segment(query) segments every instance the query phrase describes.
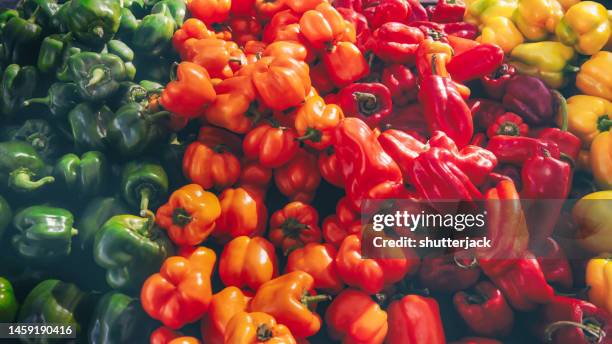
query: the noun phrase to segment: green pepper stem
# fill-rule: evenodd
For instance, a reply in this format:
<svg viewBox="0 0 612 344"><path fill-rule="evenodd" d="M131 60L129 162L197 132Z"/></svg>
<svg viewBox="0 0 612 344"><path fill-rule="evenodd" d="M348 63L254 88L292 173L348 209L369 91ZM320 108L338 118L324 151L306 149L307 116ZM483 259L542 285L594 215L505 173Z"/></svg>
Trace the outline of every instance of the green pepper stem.
<svg viewBox="0 0 612 344"><path fill-rule="evenodd" d="M309 306L310 306L319 302L327 301L332 299L331 296L323 294L311 296L306 294L307 295L302 296L301 301L304 305Z"/></svg>
<svg viewBox="0 0 612 344"><path fill-rule="evenodd" d="M101 68L96 68L92 71L92 75L87 84L86 87L90 87L95 85L104 79L105 75L106 75L105 71Z"/></svg>
<svg viewBox="0 0 612 344"><path fill-rule="evenodd" d="M55 178L51 176L47 176L39 179L35 181L32 180L32 176L27 170L23 169L19 169L10 173L9 182L9 186L15 189L26 191L32 191L37 189L47 184L53 183L55 180Z"/></svg>
<svg viewBox="0 0 612 344"><path fill-rule="evenodd" d="M520 134L520 129L516 123L509 121L508 121L501 124L496 132L498 135L515 136L519 136Z"/></svg>
<svg viewBox="0 0 612 344"><path fill-rule="evenodd" d="M608 131L612 125L612 120L610 120L608 115L607 114L599 117L597 123L598 130L602 132Z"/></svg>
<svg viewBox="0 0 612 344"><path fill-rule="evenodd" d="M104 36L104 28L102 26L98 26L92 29L92 33L99 37L99 38L103 38Z"/></svg>
<svg viewBox="0 0 612 344"><path fill-rule="evenodd" d="M256 330L256 337L259 342L265 342L269 340L274 337L272 330L268 325L264 323L259 325Z"/></svg>
<svg viewBox="0 0 612 344"><path fill-rule="evenodd" d="M71 228L71 236L75 236L78 235L78 230L75 228Z"/></svg>
<svg viewBox="0 0 612 344"><path fill-rule="evenodd" d="M308 127L304 135L296 138L296 140L300 141L304 141L309 140L313 142L321 142L322 136L322 134L320 130L314 128Z"/></svg>
<svg viewBox="0 0 612 344"><path fill-rule="evenodd" d="M599 343L605 334L601 327L594 324L585 324L572 321L556 321L547 326L544 332L544 338L546 342L551 342L553 339L553 335L558 329L569 326L576 327L584 331L587 335L592 337L596 339L595 343Z"/></svg>
<svg viewBox="0 0 612 344"><path fill-rule="evenodd" d="M567 102L565 98L560 92L556 90L552 90L552 94L554 95L557 100L559 104L559 109L561 112L561 116L562 120L561 129L563 131L567 131L568 125L568 119Z"/></svg>
<svg viewBox="0 0 612 344"><path fill-rule="evenodd" d="M140 189L139 194L140 192L140 216L145 217L147 213L149 205L150 198L151 194L151 190L149 187L145 187Z"/></svg>
<svg viewBox="0 0 612 344"><path fill-rule="evenodd" d="M47 105L49 104L50 98L49 96L45 96L47 97L34 98L28 99L26 100L22 103L24 107L26 107L32 104L36 104L35 103Z"/></svg>

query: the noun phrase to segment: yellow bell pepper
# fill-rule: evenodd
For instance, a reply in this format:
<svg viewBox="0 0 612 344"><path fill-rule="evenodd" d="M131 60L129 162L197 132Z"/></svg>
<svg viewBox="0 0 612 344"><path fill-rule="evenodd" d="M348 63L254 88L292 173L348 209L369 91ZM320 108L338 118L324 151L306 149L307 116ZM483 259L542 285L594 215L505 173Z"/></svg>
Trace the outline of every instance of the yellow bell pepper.
<svg viewBox="0 0 612 344"><path fill-rule="evenodd" d="M527 40L532 41L540 41L546 39L549 33L553 33L557 25L563 16L563 9L557 0L520 0L516 10L513 15L513 19L517 27Z"/></svg>
<svg viewBox="0 0 612 344"><path fill-rule="evenodd" d="M558 1L561 5L564 11L565 11L575 4L579 3L581 1L579 0L558 0Z"/></svg>
<svg viewBox="0 0 612 344"><path fill-rule="evenodd" d="M580 199L574 206L572 210L572 215L574 222L577 226L576 239L579 245L591 252L597 254L610 250L612 246L612 191L600 191L589 194Z"/></svg>
<svg viewBox="0 0 612 344"><path fill-rule="evenodd" d="M568 9L568 10L556 27L556 34L560 41L565 44L574 47L579 54L589 55L593 55L602 49L608 41L612 33L607 11L605 7L598 3L590 1L583 1Z"/></svg>
<svg viewBox="0 0 612 344"><path fill-rule="evenodd" d="M612 101L612 72L612 52L600 51L594 55L580 67L580 70L576 77L576 86L585 94L600 97Z"/></svg>
<svg viewBox="0 0 612 344"><path fill-rule="evenodd" d="M612 254L608 253L604 253L590 260L587 264L585 282L590 287L588 293L589 301L597 306L602 308L612 314Z"/></svg>
<svg viewBox="0 0 612 344"><path fill-rule="evenodd" d="M591 144L590 153L590 158L591 168L595 181L600 188L607 190L612 189L612 138L610 135L610 130L597 135Z"/></svg>
<svg viewBox="0 0 612 344"><path fill-rule="evenodd" d="M519 44L512 50L510 63L516 67L519 73L538 77L550 87L556 89L563 87L567 81L566 76L567 72L575 72L579 69L569 64L575 59L575 51L570 47L566 46L559 42L547 41L542 42Z"/></svg>
<svg viewBox="0 0 612 344"><path fill-rule="evenodd" d="M599 97L584 95L576 95L567 99L568 127L569 131L581 139L583 148L589 149L593 140L599 133L609 130L612 125L612 119L608 116L612 116L612 103L605 99ZM558 124L560 125L562 119L558 117Z"/></svg>
<svg viewBox="0 0 612 344"><path fill-rule="evenodd" d="M484 21L484 25L481 30L481 35L476 40L481 43L488 43L498 45L505 53L509 53L518 45L524 42L524 39L522 35L511 20L505 17L498 16L496 17L488 18Z"/></svg>
<svg viewBox="0 0 612 344"><path fill-rule="evenodd" d="M466 3L466 12L464 17L464 21L477 25L481 27L487 19L500 16L507 18L511 18L517 7L518 0L471 0Z"/></svg>

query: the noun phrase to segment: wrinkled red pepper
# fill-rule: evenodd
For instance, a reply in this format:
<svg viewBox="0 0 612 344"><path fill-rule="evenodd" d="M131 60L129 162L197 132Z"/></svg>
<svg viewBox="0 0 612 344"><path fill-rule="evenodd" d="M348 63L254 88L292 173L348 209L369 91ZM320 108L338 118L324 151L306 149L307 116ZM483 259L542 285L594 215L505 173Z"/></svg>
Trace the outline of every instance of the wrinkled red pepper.
<svg viewBox="0 0 612 344"><path fill-rule="evenodd" d="M550 237L541 242L532 249L537 258L547 281L554 286L558 286L569 290L573 285L573 280L572 271L567 258L563 250L553 238Z"/></svg>
<svg viewBox="0 0 612 344"><path fill-rule="evenodd" d="M476 334L495 337L502 337L508 335L512 329L514 321L514 314L501 291L488 281L481 281L470 290L457 292L452 299L456 310L472 331Z"/></svg>
<svg viewBox="0 0 612 344"><path fill-rule="evenodd" d="M488 99L474 98L467 101L473 116L475 128L479 131L485 131L496 121L499 116L503 115L506 111L502 104Z"/></svg>
<svg viewBox="0 0 612 344"><path fill-rule="evenodd" d="M497 159L502 163L509 163L518 165L522 165L529 159L536 155L541 155L545 150L551 156L549 157L558 159L560 156L560 152L558 146L554 143L528 137L518 136L512 136L498 135L491 138L488 143L487 149L496 155Z"/></svg>
<svg viewBox="0 0 612 344"><path fill-rule="evenodd" d="M389 89L394 105L400 106L404 106L416 100L418 91L417 86L417 79L411 69L404 65L400 64L394 64L386 67L383 70L381 78L381 82Z"/></svg>
<svg viewBox="0 0 612 344"><path fill-rule="evenodd" d="M384 130L382 134L378 136L378 140L385 152L390 155L393 160L398 164L405 178L413 160L417 158L420 154L426 150L425 144L411 135L401 130L394 129Z"/></svg>
<svg viewBox="0 0 612 344"><path fill-rule="evenodd" d="M388 88L384 85L380 83L355 83L341 89L337 95L336 104L340 106L346 117L355 117L364 121L373 128L382 120L390 114L392 110L392 105L391 94Z"/></svg>
<svg viewBox="0 0 612 344"><path fill-rule="evenodd" d="M382 130L393 129L398 129L403 131L422 141L426 141L425 137L429 136L429 130L423 116L423 108L418 102L404 107L394 107L391 115L382 120L379 124L379 126Z"/></svg>
<svg viewBox="0 0 612 344"><path fill-rule="evenodd" d="M501 100L505 93L507 84L512 77L517 74L516 68L509 64L503 63L494 71L488 74L481 77L481 82L485 91L489 97L497 100Z"/></svg>
<svg viewBox="0 0 612 344"><path fill-rule="evenodd" d="M503 62L504 56L503 50L497 45L484 43L486 44L480 44L466 51L452 57L450 61L446 66L447 70L453 79L458 82L464 82L476 79L484 76L495 71Z"/></svg>
<svg viewBox="0 0 612 344"><path fill-rule="evenodd" d="M435 22L442 23L446 23L457 22L462 21L465 11L466 7L465 3L461 0L438 0L437 4L433 7L430 19Z"/></svg>
<svg viewBox="0 0 612 344"><path fill-rule="evenodd" d="M451 23L447 23L443 24L443 29L445 34L472 40L478 36L479 32L478 27L473 24L461 21Z"/></svg>
<svg viewBox="0 0 612 344"><path fill-rule="evenodd" d="M469 262L463 262L463 259L454 258L452 254L446 254L442 255L432 254L423 258L419 272L419 281L424 287L432 291L451 293L469 288L477 282L480 276L481 272L478 267L469 267ZM455 260L460 261L461 267Z"/></svg>
<svg viewBox="0 0 612 344"><path fill-rule="evenodd" d="M538 133L537 138L547 141L555 143L559 146L561 153L571 160L571 162L577 161L582 145L581 140L575 135L567 130L568 122L567 104L565 98L558 91L554 90L552 92L556 99L556 100L562 120L561 128L545 128Z"/></svg>
<svg viewBox="0 0 612 344"><path fill-rule="evenodd" d="M379 27L386 23L393 22L403 22L410 14L411 16L412 9L406 1L402 0L387 0L383 1L377 0L362 0L362 7L360 11L368 20L370 27L374 29Z"/></svg>
<svg viewBox="0 0 612 344"><path fill-rule="evenodd" d="M362 51L366 51L366 46L371 36L371 33L367 19L364 15L351 8L338 7L335 1L333 6L336 6L337 11L342 15L345 20L353 24L355 28L356 34L356 44Z"/></svg>
<svg viewBox="0 0 612 344"><path fill-rule="evenodd" d="M400 23L394 22L388 22L381 26L373 32L372 39L372 50L376 56L386 62L404 64L414 64L415 60L415 55L418 48L419 44L425 37L420 29Z"/></svg>

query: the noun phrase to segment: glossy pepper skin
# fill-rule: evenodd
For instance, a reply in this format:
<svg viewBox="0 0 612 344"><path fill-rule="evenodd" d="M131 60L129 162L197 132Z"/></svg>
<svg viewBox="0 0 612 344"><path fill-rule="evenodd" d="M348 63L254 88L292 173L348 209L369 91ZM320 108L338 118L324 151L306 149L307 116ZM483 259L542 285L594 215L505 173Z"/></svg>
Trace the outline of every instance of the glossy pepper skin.
<svg viewBox="0 0 612 344"><path fill-rule="evenodd" d="M422 285L432 291L443 292L447 292L451 293L466 289L476 284L481 274L480 268L466 268L467 264L462 262L462 266L458 265L456 261L457 258L450 254L438 255L437 253L423 258L418 275L419 280Z"/></svg>
<svg viewBox="0 0 612 344"><path fill-rule="evenodd" d="M2 56L2 60L8 63L22 63L35 64L36 60L36 56L30 52L37 51L43 37L42 27L35 22L35 18L26 19L16 16L9 19L4 25L2 29L1 40L3 45Z"/></svg>
<svg viewBox="0 0 612 344"><path fill-rule="evenodd" d="M340 168L337 157L333 149L330 145L326 150L319 152L318 162L319 170L322 178L329 183L337 187L342 188L344 187L344 183Z"/></svg>
<svg viewBox="0 0 612 344"><path fill-rule="evenodd" d="M586 282L590 287L588 293L589 301L601 308L609 312L612 310L612 302L610 299L610 295L612 292L612 264L611 266L612 260L609 254L605 254L605 253L591 259L587 264L586 271Z"/></svg>
<svg viewBox="0 0 612 344"><path fill-rule="evenodd" d="M416 51L420 42L424 40L425 37L422 31L418 28L395 22L387 22L374 31L372 35L372 50L376 56L389 63L410 64L414 64Z"/></svg>
<svg viewBox="0 0 612 344"><path fill-rule="evenodd" d="M383 343L388 331L387 313L366 293L355 289L347 288L334 298L333 301L327 309L325 316L325 320L328 325L328 332L333 339L349 343L367 343L378 344Z"/></svg>
<svg viewBox="0 0 612 344"><path fill-rule="evenodd" d="M23 102L32 96L35 90L38 78L38 73L35 67L31 66L27 66L21 67L16 64L11 64L4 69L0 85L0 112L4 118L12 118L24 106Z"/></svg>
<svg viewBox="0 0 612 344"><path fill-rule="evenodd" d="M53 34L44 38L41 44L36 65L39 70L44 73L53 73L62 62L63 52L65 44L64 41L68 36L57 34Z"/></svg>
<svg viewBox="0 0 612 344"><path fill-rule="evenodd" d="M461 0L457 1L453 0L439 0L436 4L431 13L431 20L438 23L450 23L459 22L463 20L463 16L466 8L466 4Z"/></svg>
<svg viewBox="0 0 612 344"><path fill-rule="evenodd" d="M550 1L544 0L528 0L524 1L518 1L517 5L517 9L512 18L518 28L527 40L536 41L540 41L546 38L549 33L553 33L563 14L563 10L560 4L557 0Z"/></svg>
<svg viewBox="0 0 612 344"><path fill-rule="evenodd" d="M250 159L257 160L265 167L272 168L277 168L289 162L294 156L298 148L297 135L294 129L282 126L277 121L273 120L268 123L263 123L247 133L243 141L243 150L246 157Z"/></svg>
<svg viewBox="0 0 612 344"><path fill-rule="evenodd" d="M103 295L94 308L88 329L87 336L89 343L95 344L110 343L121 343L129 341L136 341L152 332L154 324L147 316L142 309L138 300L127 295L115 291L111 291Z"/></svg>
<svg viewBox="0 0 612 344"><path fill-rule="evenodd" d="M240 134L244 134L250 131L253 125L260 117L257 112L253 110L251 106L256 97L256 91L250 75L238 75L224 80L215 86L217 94L216 98L213 103L204 110L204 116L208 122L212 124Z"/></svg>
<svg viewBox="0 0 612 344"><path fill-rule="evenodd" d="M551 237L550 237L542 241L536 246L532 248L536 256L547 281L551 285L569 289L573 286L573 280L572 271L565 253L558 243Z"/></svg>
<svg viewBox="0 0 612 344"><path fill-rule="evenodd" d="M351 42L339 42L330 49L325 52L323 56L323 63L330 79L338 87L344 87L368 75L370 68L363 54L357 46Z"/></svg>
<svg viewBox="0 0 612 344"><path fill-rule="evenodd" d="M12 286L9 280L3 277L0 277L0 322L12 322L16 317L19 305Z"/></svg>
<svg viewBox="0 0 612 344"><path fill-rule="evenodd" d="M187 148L183 157L183 174L190 180L206 189L214 188L218 190L221 190L235 184L239 177L240 173L240 163L238 159L232 151L222 144L214 145L208 145L201 142L193 142Z"/></svg>
<svg viewBox="0 0 612 344"><path fill-rule="evenodd" d="M281 249L283 253L287 254L293 250L301 247L308 243L317 242L321 242L321 231L318 225L319 219L317 210L313 207L307 204L298 201L289 203L279 210L272 214L270 218L270 230L267 236L275 246Z"/></svg>
<svg viewBox="0 0 612 344"><path fill-rule="evenodd" d="M98 195L107 188L107 180L109 177L109 166L106 158L101 152L95 151L91 151L85 153L80 156L72 153L67 154L59 158L54 167L53 174L56 180L55 184L75 192L77 197L82 199Z"/></svg>
<svg viewBox="0 0 612 344"><path fill-rule="evenodd" d="M83 102L74 107L68 114L68 121L71 132L71 138L78 151L86 151L93 150L104 151L107 146L107 132L106 128L114 115L110 108L105 105L95 105L87 102Z"/></svg>
<svg viewBox="0 0 612 344"><path fill-rule="evenodd" d="M503 63L504 55L503 50L496 45L484 43L476 46L466 51L452 57L450 61L446 66L447 70L453 79L458 82L465 82L482 77L493 72Z"/></svg>
<svg viewBox="0 0 612 344"><path fill-rule="evenodd" d="M242 289L248 288L253 291L257 291L260 286L278 275L278 264L274 246L264 238L260 237L253 237L241 236L235 238L225 245L219 261L219 274L222 281L226 286L235 286Z"/></svg>
<svg viewBox="0 0 612 344"><path fill-rule="evenodd" d="M298 109L295 119L295 126L299 139L315 149L320 150L327 148L332 144L334 130L342 119L344 118L344 114L340 106L333 104L326 104L322 97L316 96L308 98L304 104Z"/></svg>
<svg viewBox="0 0 612 344"><path fill-rule="evenodd" d="M439 306L436 300L432 298L415 295L407 295L400 299L391 303L387 309L389 330L386 337L385 342L390 344L411 343L420 344L431 343L435 343L439 344L446 343L442 322L440 318Z"/></svg>
<svg viewBox="0 0 612 344"><path fill-rule="evenodd" d="M6 137L2 137L2 140L14 140L27 142L35 148L38 153L45 162L50 162L60 155L63 150L64 143L60 134L49 122L43 119L29 119L24 122Z"/></svg>
<svg viewBox="0 0 612 344"><path fill-rule="evenodd" d="M563 296L555 296L550 302L542 307L536 315L537 317L535 329L540 337L551 343L558 344L567 342L585 344L595 342L605 343L609 341L610 323L612 320L609 314L605 311L586 301Z"/></svg>
<svg viewBox="0 0 612 344"><path fill-rule="evenodd" d="M591 144L590 153L590 163L592 172L596 183L602 188L609 189L612 184L612 179L609 172L612 168L612 155L610 154L612 146L612 140L608 130L597 135Z"/></svg>
<svg viewBox="0 0 612 344"><path fill-rule="evenodd" d="M73 82L77 85L80 96L85 100L94 101L100 101L110 96L119 89L119 83L129 78L126 66L122 59L116 55L108 53L82 52L73 55L69 57L64 68L59 71L58 78L62 81L68 81Z"/></svg>
<svg viewBox="0 0 612 344"><path fill-rule="evenodd" d="M282 324L277 324L276 320L270 315L263 312L239 312L228 322L225 337L225 343L230 344L253 344L262 343L295 344L296 341L288 327Z"/></svg>
<svg viewBox="0 0 612 344"><path fill-rule="evenodd" d="M612 127L612 120L608 117L612 115L612 103L603 98L585 95L576 95L567 99L568 131L580 138L583 148L588 149L595 138L599 133L607 131ZM558 119L558 124L562 123L561 115Z"/></svg>
<svg viewBox="0 0 612 344"><path fill-rule="evenodd" d="M193 16L203 21L207 24L219 23L224 21L227 17L229 13L231 6L231 1L227 0L199 0L188 3L188 7L189 11L193 14Z"/></svg>
<svg viewBox="0 0 612 344"><path fill-rule="evenodd" d="M13 212L10 205L4 197L0 196L0 239L1 239L5 230L11 222L13 217Z"/></svg>
<svg viewBox="0 0 612 344"><path fill-rule="evenodd" d="M194 184L188 184L173 192L167 202L157 209L156 220L157 224L166 230L172 242L178 245L187 245L192 246L200 244L211 234L215 227L215 222L222 212L218 198L212 193L204 190L200 185Z"/></svg>
<svg viewBox="0 0 612 344"><path fill-rule="evenodd" d="M28 106L31 104L41 104L47 106L51 114L53 119L65 119L70 111L78 105L81 100L76 84L72 83L57 82L52 84L49 88L47 96L40 98L33 98L27 99L23 102L24 106Z"/></svg>
<svg viewBox="0 0 612 344"><path fill-rule="evenodd" d="M524 75L518 75L509 81L506 89L506 93L503 98L503 104L506 109L519 115L529 124L541 124L551 120L554 116L553 103L553 96L551 92L541 80L535 77Z"/></svg>
<svg viewBox="0 0 612 344"><path fill-rule="evenodd" d="M141 217L148 211L149 207L156 207L160 205L168 191L168 178L166 173L161 165L143 160L133 160L124 165L121 173L120 186L120 193L129 206L140 210Z"/></svg>
<svg viewBox="0 0 612 344"><path fill-rule="evenodd" d="M246 64L244 53L235 42L222 40L213 38L199 40L193 39L188 39L183 46L183 59L193 62L205 68L212 78L216 78L225 79L234 75L236 70L239 69L241 64Z"/></svg>
<svg viewBox="0 0 612 344"><path fill-rule="evenodd" d="M511 112L507 112L497 118L493 124L487 128L487 136L491 138L492 137L497 135L516 136L527 136L529 129L528 125L524 123L521 117Z"/></svg>
<svg viewBox="0 0 612 344"><path fill-rule="evenodd" d="M267 209L263 200L259 198L257 194L241 187L236 188L229 188L225 190L220 194L219 199L221 207L221 215L216 221L216 228L212 235L223 243L239 236L252 236L261 234L264 232L267 220Z"/></svg>
<svg viewBox="0 0 612 344"><path fill-rule="evenodd" d="M381 78L381 83L385 85L389 90L394 104L401 106L406 105L416 99L417 91L417 80L415 75L407 66L400 64L393 64L384 68Z"/></svg>
<svg viewBox="0 0 612 344"><path fill-rule="evenodd" d="M412 8L408 2L398 1L387 1L382 3L371 0L366 0L362 2L360 11L367 19L373 29L375 29L389 22L402 22L410 16L412 12Z"/></svg>
<svg viewBox="0 0 612 344"><path fill-rule="evenodd" d="M346 22L340 13L330 4L326 2L322 2L314 8L303 13L299 22L301 35L315 48L321 48L343 38L350 24Z"/></svg>
<svg viewBox="0 0 612 344"><path fill-rule="evenodd" d="M286 325L296 338L303 338L308 337L318 332L321 326L321 319L317 313L311 311L309 306L313 306L320 301L327 300L328 296L323 295L311 296L309 292L313 289L314 279L308 274L301 271L295 271L281 276L267 282L260 286L250 303L249 310L253 312L262 312L267 313L275 318L280 322Z"/></svg>
<svg viewBox="0 0 612 344"><path fill-rule="evenodd" d="M108 220L100 229L96 235L93 249L95 262L107 270L106 278L107 282L112 288L132 291L138 289L144 280L160 266L165 258L173 253L173 248L171 243L165 235L155 226L154 219L150 217L141 217L130 215L117 215Z"/></svg>
<svg viewBox="0 0 612 344"><path fill-rule="evenodd" d="M204 247L184 248L181 255L167 258L162 265L159 273L154 274L147 278L141 290L141 301L144 309L151 317L160 321L166 326L172 329L177 329L200 318L206 313L212 297L210 277L215 263L216 256L213 250Z"/></svg>
<svg viewBox="0 0 612 344"><path fill-rule="evenodd" d="M216 98L216 93L211 82L210 77L206 69L192 62L181 62L177 68L176 75L176 80L171 81L166 87L162 93L160 100L160 104L167 110L178 115L189 118L197 117L201 114L205 106L212 102Z"/></svg>
<svg viewBox="0 0 612 344"><path fill-rule="evenodd" d="M177 24L171 15L170 9L166 3L160 2L154 6L150 14L144 17L141 21L133 34L132 40L134 48L147 54L155 56L162 54L170 44L172 40L175 27Z"/></svg>
<svg viewBox="0 0 612 344"><path fill-rule="evenodd" d="M518 165L522 165L526 160L536 155L540 155L546 150L552 158L560 158L560 151L558 145L552 142L537 139L528 137L500 135L496 135L489 140L487 147L488 150L494 153L500 163L509 163Z"/></svg>
<svg viewBox="0 0 612 344"><path fill-rule="evenodd" d="M606 44L612 33L606 8L601 4L590 1L586 1L577 3L571 6L557 25L555 31L561 42L569 46L573 46L578 53L585 55L593 55L602 49Z"/></svg>
<svg viewBox="0 0 612 344"><path fill-rule="evenodd" d="M580 199L575 205L572 211L572 216L577 226L578 230L576 238L580 246L595 254L604 253L609 246L609 239L610 227L608 224L608 211L610 204L608 200L612 194L609 190L604 191L600 191L589 194Z"/></svg>
<svg viewBox="0 0 612 344"><path fill-rule="evenodd" d="M18 322L29 323L40 321L41 318L50 323L75 326L77 334L86 328L87 324L80 322L83 320L77 317L76 309L86 300L87 295L75 285L55 279L47 279L37 284L29 293L21 305L17 319Z"/></svg>
<svg viewBox="0 0 612 344"><path fill-rule="evenodd" d="M229 321L237 314L247 310L248 305L251 298L247 296L237 287L231 286L226 288L213 295L208 309L201 322L201 329L202 337L212 344L224 344L226 331Z"/></svg>
<svg viewBox="0 0 612 344"><path fill-rule="evenodd" d="M502 63L496 70L488 74L481 77L481 82L488 96L494 99L498 100L502 99L505 92L508 81L517 73L516 69L514 66L504 63Z"/></svg>
<svg viewBox="0 0 612 344"><path fill-rule="evenodd" d="M309 74L309 68L307 64L289 57L278 56L280 57L265 57L261 59L255 64L252 76L253 83L263 104L274 110L282 111L299 104L304 100L310 91L311 85Z"/></svg>
<svg viewBox="0 0 612 344"><path fill-rule="evenodd" d="M376 126L379 122L389 115L393 109L392 105L391 94L389 90L384 84L378 83L355 83L341 89L337 96L337 104L341 107L344 114L348 117L355 117L362 120L372 127Z"/></svg>
<svg viewBox="0 0 612 344"><path fill-rule="evenodd" d="M608 80L602 77L607 69L608 70L612 64L612 52L602 51L593 55L589 60L582 64L576 78L576 85L580 91L587 95L600 97L612 101L612 86Z"/></svg>
<svg viewBox="0 0 612 344"><path fill-rule="evenodd" d="M18 141L9 141L0 143L0 181L4 186L14 191L28 193L36 190L55 181L54 177L49 175L47 166L35 150L29 143Z"/></svg>
<svg viewBox="0 0 612 344"><path fill-rule="evenodd" d="M112 197L95 197L90 200L79 214L75 223L79 231L78 235L75 243L80 250L84 252L91 252L95 239L96 235L107 221L114 216L128 213L129 209L120 198Z"/></svg>
<svg viewBox="0 0 612 344"><path fill-rule="evenodd" d="M346 189L347 195L353 208L360 209L362 200L368 198L392 198L399 194L404 186L400 168L382 148L374 133L367 124L359 119L350 117L344 119L336 129L334 147L339 163L342 168L342 174Z"/></svg>
<svg viewBox="0 0 612 344"><path fill-rule="evenodd" d="M522 34L513 22L512 20L507 17L501 16L493 16L485 20L481 35L476 38L477 41L481 43L488 43L495 44L501 47L505 54L509 53L518 45L524 42L524 38ZM479 0L475 3L483 3L484 1Z"/></svg>
<svg viewBox="0 0 612 344"><path fill-rule="evenodd" d="M540 78L548 86L556 89L564 87L567 83L568 79L568 73L578 71L576 67L571 65L575 58L575 53L573 49L559 42L545 41L540 42L520 44L513 49L510 55L511 59L510 63L516 68L519 73L528 75Z"/></svg>
<svg viewBox="0 0 612 344"><path fill-rule="evenodd" d="M455 294L453 298L454 306L468 326L475 333L481 335L495 337L507 335L512 329L514 321L514 314L510 307L507 303L501 291L488 281L483 281L474 286L472 291L461 291Z"/></svg>
<svg viewBox="0 0 612 344"><path fill-rule="evenodd" d="M332 245L328 243L318 244L320 243L307 243L304 247L293 250L288 256L286 268L286 272L303 271L311 275L314 280L314 288L331 294L337 294L343 290L344 284L339 276L335 262L335 258L337 254L336 248Z"/></svg>
<svg viewBox="0 0 612 344"><path fill-rule="evenodd" d="M66 20L68 28L72 31L79 40L87 44L100 45L110 40L119 29L121 13L121 3L116 0L89 1L85 0L70 0L66 15Z"/></svg>
<svg viewBox="0 0 612 344"><path fill-rule="evenodd" d="M275 184L281 193L286 196L292 201L296 201L308 203L313 199L316 191L321 181L321 177L318 168L316 155L299 148L293 158L286 164L275 170L274 177Z"/></svg>

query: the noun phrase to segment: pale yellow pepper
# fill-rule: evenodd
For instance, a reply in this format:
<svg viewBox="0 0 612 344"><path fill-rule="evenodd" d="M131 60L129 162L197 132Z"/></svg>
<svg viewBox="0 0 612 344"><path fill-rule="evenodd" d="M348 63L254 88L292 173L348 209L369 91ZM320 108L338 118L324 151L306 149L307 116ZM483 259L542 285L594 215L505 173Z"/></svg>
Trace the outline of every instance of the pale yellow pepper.
<svg viewBox="0 0 612 344"><path fill-rule="evenodd" d="M602 49L607 43L612 33L607 10L603 5L592 1L583 1L568 9L564 16L556 27L556 34L560 41L565 44L574 47L577 52L586 55L593 55Z"/></svg>
<svg viewBox="0 0 612 344"><path fill-rule="evenodd" d="M609 130L598 134L592 142L590 149L590 156L589 160L591 165L591 170L596 184L601 188L605 190L612 190L612 137ZM610 239L612 242L612 235Z"/></svg>
<svg viewBox="0 0 612 344"><path fill-rule="evenodd" d="M608 253L604 253L590 260L587 265L585 282L589 287L588 296L590 302L612 314L612 254Z"/></svg>
<svg viewBox="0 0 612 344"><path fill-rule="evenodd" d="M507 18L511 18L517 7L518 0L470 0L466 2L466 12L464 17L464 21L480 26L481 30L486 20L499 16Z"/></svg>
<svg viewBox="0 0 612 344"><path fill-rule="evenodd" d="M521 33L510 19L500 16L488 18L484 21L484 25L481 30L481 35L476 40L481 43L488 43L498 45L505 53L509 53L517 46L523 43L524 39Z"/></svg>
<svg viewBox="0 0 612 344"><path fill-rule="evenodd" d="M612 191L600 191L589 194L580 199L574 206L572 210L572 217L577 230L575 238L578 244L590 252L597 254L605 252L612 249Z"/></svg>
<svg viewBox="0 0 612 344"><path fill-rule="evenodd" d="M563 9L560 3L556 0L519 0L517 8L512 17L517 27L526 39L530 41L538 41L545 40L550 33L554 33L557 25L563 16Z"/></svg>
<svg viewBox="0 0 612 344"><path fill-rule="evenodd" d="M600 51L594 55L580 67L580 70L576 77L576 85L580 91L585 94L600 97L612 101L612 52L604 51Z"/></svg>

